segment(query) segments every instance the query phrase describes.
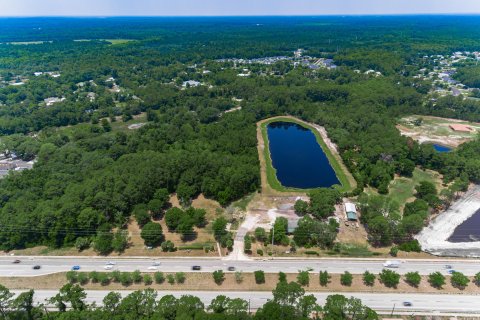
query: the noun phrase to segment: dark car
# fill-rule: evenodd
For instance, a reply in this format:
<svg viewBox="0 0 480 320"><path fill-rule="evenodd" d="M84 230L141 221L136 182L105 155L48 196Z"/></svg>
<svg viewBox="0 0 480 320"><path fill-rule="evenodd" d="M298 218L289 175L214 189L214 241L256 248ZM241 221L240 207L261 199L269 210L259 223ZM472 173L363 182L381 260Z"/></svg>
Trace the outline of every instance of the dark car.
<svg viewBox="0 0 480 320"><path fill-rule="evenodd" d="M76 265L71 268L73 269L71 270L76 271L80 270L80 266Z"/></svg>
<svg viewBox="0 0 480 320"><path fill-rule="evenodd" d="M199 266L192 266L192 270L198 270L196 271L201 270L201 267Z"/></svg>
<svg viewBox="0 0 480 320"><path fill-rule="evenodd" d="M407 301L405 302L403 302L403 306L407 306L408 307L412 306L412 303Z"/></svg>
<svg viewBox="0 0 480 320"><path fill-rule="evenodd" d="M235 271L235 267L231 266L229 268L228 266L228 271Z"/></svg>
<svg viewBox="0 0 480 320"><path fill-rule="evenodd" d="M13 263L16 264L20 263L21 261L17 259L18 260L14 260Z"/></svg>
<svg viewBox="0 0 480 320"><path fill-rule="evenodd" d="M41 268L41 266L40 265L36 265L32 267L34 268L32 269L37 270Z"/></svg>

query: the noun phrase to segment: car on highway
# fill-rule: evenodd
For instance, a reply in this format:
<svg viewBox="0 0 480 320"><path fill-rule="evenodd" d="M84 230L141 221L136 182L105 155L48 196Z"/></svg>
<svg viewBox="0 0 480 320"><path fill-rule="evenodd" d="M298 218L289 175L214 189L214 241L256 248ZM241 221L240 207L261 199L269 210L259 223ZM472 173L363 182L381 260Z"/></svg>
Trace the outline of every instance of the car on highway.
<svg viewBox="0 0 480 320"><path fill-rule="evenodd" d="M410 307L414 304L410 303L412 302L406 301L404 303L403 301L403 306Z"/></svg>
<svg viewBox="0 0 480 320"><path fill-rule="evenodd" d="M113 266L111 265L108 265L104 266L104 269L107 270L112 270L113 268Z"/></svg>
<svg viewBox="0 0 480 320"><path fill-rule="evenodd" d="M152 266L148 267L148 270L157 270L159 269L155 266Z"/></svg>
<svg viewBox="0 0 480 320"><path fill-rule="evenodd" d="M21 262L21 261L17 259L12 262L15 264L17 264Z"/></svg>
<svg viewBox="0 0 480 320"><path fill-rule="evenodd" d="M401 262L396 260L390 260L386 261L383 265L384 267L391 268L399 268L401 264Z"/></svg>
<svg viewBox="0 0 480 320"><path fill-rule="evenodd" d="M41 268L41 266L40 265L36 265L32 267L34 268L32 269L37 270Z"/></svg>
<svg viewBox="0 0 480 320"><path fill-rule="evenodd" d="M72 271L76 271L80 270L80 266L78 265L76 265L71 268Z"/></svg>
<svg viewBox="0 0 480 320"><path fill-rule="evenodd" d="M116 265L116 262L112 261L110 261L105 264L107 265Z"/></svg>
<svg viewBox="0 0 480 320"><path fill-rule="evenodd" d="M228 266L228 271L235 271L235 267L234 266L230 266L229 268Z"/></svg>
<svg viewBox="0 0 480 320"><path fill-rule="evenodd" d="M156 261L155 260L152 264L152 266L160 266L160 262Z"/></svg>
<svg viewBox="0 0 480 320"><path fill-rule="evenodd" d="M452 269L452 266L450 265L445 265L445 269Z"/></svg>
<svg viewBox="0 0 480 320"><path fill-rule="evenodd" d="M192 270L197 270L195 271L201 270L201 266L195 265L196 266L192 266Z"/></svg>
<svg viewBox="0 0 480 320"><path fill-rule="evenodd" d="M447 272L450 274L453 274L457 272L457 271L453 269L449 269Z"/></svg>

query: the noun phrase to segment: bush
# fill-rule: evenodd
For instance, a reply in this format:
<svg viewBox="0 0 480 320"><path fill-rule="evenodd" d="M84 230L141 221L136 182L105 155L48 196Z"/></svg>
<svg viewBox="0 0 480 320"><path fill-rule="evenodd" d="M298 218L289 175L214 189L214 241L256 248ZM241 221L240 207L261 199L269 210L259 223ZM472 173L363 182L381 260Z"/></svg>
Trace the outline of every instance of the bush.
<svg viewBox="0 0 480 320"><path fill-rule="evenodd" d="M214 271L212 275L213 275L214 282L218 285L220 285L224 282L225 278L225 275L223 271L221 270L218 270Z"/></svg>
<svg viewBox="0 0 480 320"><path fill-rule="evenodd" d="M397 257L398 253L399 250L397 246L392 246L392 248L390 250L390 255L393 257Z"/></svg>
<svg viewBox="0 0 480 320"><path fill-rule="evenodd" d="M279 272L278 277L279 282L285 282L287 281L287 277L285 273L283 272Z"/></svg>
<svg viewBox="0 0 480 320"><path fill-rule="evenodd" d="M391 287L395 288L399 285L400 276L399 274L391 270L385 269L383 269L381 273L379 275L380 280L386 287L393 288Z"/></svg>
<svg viewBox="0 0 480 320"><path fill-rule="evenodd" d="M148 212L147 206L143 204L138 204L140 205L135 206L133 214L137 222L140 227L141 228L151 221L151 218Z"/></svg>
<svg viewBox="0 0 480 320"><path fill-rule="evenodd" d="M418 241L419 240L414 240L400 244L398 247L399 250L407 252L421 252L421 247Z"/></svg>
<svg viewBox="0 0 480 320"><path fill-rule="evenodd" d="M139 270L135 270L132 274L132 279L134 283L138 283L142 282L142 278L143 279L141 274Z"/></svg>
<svg viewBox="0 0 480 320"><path fill-rule="evenodd" d="M330 281L331 276L329 275L327 271L320 271L319 276L319 281L321 286L327 286Z"/></svg>
<svg viewBox="0 0 480 320"><path fill-rule="evenodd" d="M254 275L256 284L261 284L265 283L265 275L264 271L260 270L256 271L255 270Z"/></svg>
<svg viewBox="0 0 480 320"><path fill-rule="evenodd" d="M258 255L263 256L264 254L263 250L261 249L257 249L257 251L256 251Z"/></svg>
<svg viewBox="0 0 480 320"><path fill-rule="evenodd" d="M111 280L109 275L105 273L100 273L99 276L99 281L102 286L104 286L109 285Z"/></svg>
<svg viewBox="0 0 480 320"><path fill-rule="evenodd" d="M173 242L169 240L162 242L161 247L162 251L165 252L173 252L177 250Z"/></svg>
<svg viewBox="0 0 480 320"><path fill-rule="evenodd" d="M260 227L257 227L255 230L255 237L257 241L264 242L267 240L267 234L265 229Z"/></svg>
<svg viewBox="0 0 480 320"><path fill-rule="evenodd" d="M310 255L317 255L317 256L320 254L316 251L312 250L307 250L306 252L305 250L305 254Z"/></svg>
<svg viewBox="0 0 480 320"><path fill-rule="evenodd" d="M347 271L345 271L341 276L340 281L343 286L351 286L353 279L353 278L352 274Z"/></svg>
<svg viewBox="0 0 480 320"><path fill-rule="evenodd" d="M243 282L243 275L241 271L237 271L236 273L235 271L235 280L238 284L239 283Z"/></svg>
<svg viewBox="0 0 480 320"><path fill-rule="evenodd" d="M309 284L309 272L307 271L300 271L297 276L297 281L300 285L304 286L308 286Z"/></svg>
<svg viewBox="0 0 480 320"><path fill-rule="evenodd" d="M421 281L421 277L419 273L417 272L410 272L405 274L405 281L410 285L414 287L418 287Z"/></svg>
<svg viewBox="0 0 480 320"><path fill-rule="evenodd" d="M89 279L88 275L87 274L82 272L78 274L77 279L78 283L81 283L79 284L84 285L88 283Z"/></svg>
<svg viewBox="0 0 480 320"><path fill-rule="evenodd" d="M475 275L474 279L474 283L478 286L480 286L480 272L479 272Z"/></svg>
<svg viewBox="0 0 480 320"><path fill-rule="evenodd" d="M143 277L143 281L145 285L151 285L153 282L152 278L149 274L145 274Z"/></svg>
<svg viewBox="0 0 480 320"><path fill-rule="evenodd" d="M458 288L462 290L468 285L470 281L469 278L462 273L460 272L454 272L451 277L451 283L453 287Z"/></svg>
<svg viewBox="0 0 480 320"><path fill-rule="evenodd" d="M121 272L117 270L116 270L112 272L111 275L113 281L119 283L117 282L121 282Z"/></svg>
<svg viewBox="0 0 480 320"><path fill-rule="evenodd" d="M130 274L131 273L126 272L122 272L120 276L120 281L123 286L128 286L132 284L132 278Z"/></svg>
<svg viewBox="0 0 480 320"><path fill-rule="evenodd" d="M72 284L76 283L78 280L78 273L74 271L70 271L66 273L66 277L68 282Z"/></svg>
<svg viewBox="0 0 480 320"><path fill-rule="evenodd" d="M368 286L373 286L375 282L376 276L372 273L368 272L370 271L365 271L363 275L363 283Z"/></svg>
<svg viewBox="0 0 480 320"><path fill-rule="evenodd" d="M88 249L90 247L91 241L89 238L84 237L80 237L76 239L75 243L75 247L80 251Z"/></svg>
<svg viewBox="0 0 480 320"><path fill-rule="evenodd" d="M445 283L445 276L444 276L439 272L435 272L430 274L429 275L428 280L432 287L434 287L438 289L441 289Z"/></svg>
<svg viewBox="0 0 480 320"><path fill-rule="evenodd" d="M151 246L153 247L159 245L164 241L164 237L161 225L157 223L152 222L148 222L142 229L141 232L141 236L146 246Z"/></svg>
<svg viewBox="0 0 480 320"><path fill-rule="evenodd" d="M172 285L175 283L175 278L172 274L168 274L166 278L167 278L167 282Z"/></svg>
<svg viewBox="0 0 480 320"><path fill-rule="evenodd" d="M175 273L175 278L177 282L177 283L182 284L185 282L186 278L186 276L184 272L179 272Z"/></svg>
<svg viewBox="0 0 480 320"><path fill-rule="evenodd" d="M95 271L93 271L89 273L89 277L91 282L94 283L98 283L100 279L99 273Z"/></svg>
<svg viewBox="0 0 480 320"><path fill-rule="evenodd" d="M165 281L165 277L163 273L161 272L155 272L154 275L155 283L157 284L161 284Z"/></svg>

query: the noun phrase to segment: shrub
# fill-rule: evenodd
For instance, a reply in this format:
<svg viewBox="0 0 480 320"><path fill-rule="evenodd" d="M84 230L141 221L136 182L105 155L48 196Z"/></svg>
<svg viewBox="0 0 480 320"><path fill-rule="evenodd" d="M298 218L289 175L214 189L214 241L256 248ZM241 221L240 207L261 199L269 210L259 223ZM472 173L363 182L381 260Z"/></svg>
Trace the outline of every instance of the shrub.
<svg viewBox="0 0 480 320"><path fill-rule="evenodd" d="M116 270L111 273L112 280L115 282L121 282L121 272L117 270Z"/></svg>
<svg viewBox="0 0 480 320"><path fill-rule="evenodd" d="M478 286L480 286L480 272L479 272L475 275L474 279L474 283Z"/></svg>
<svg viewBox="0 0 480 320"><path fill-rule="evenodd" d="M161 247L161 248L163 252L172 252L176 251L176 248L173 242L169 240L162 242Z"/></svg>
<svg viewBox="0 0 480 320"><path fill-rule="evenodd" d="M225 275L223 271L221 270L217 270L212 273L214 281L217 285L221 285L225 279Z"/></svg>
<svg viewBox="0 0 480 320"><path fill-rule="evenodd" d="M257 249L257 254L261 256L265 255L264 254L264 253L262 249Z"/></svg>
<svg viewBox="0 0 480 320"><path fill-rule="evenodd" d="M439 272L435 272L430 274L429 275L428 280L431 285L432 286L438 289L441 289L445 283L445 276L444 276Z"/></svg>
<svg viewBox="0 0 480 320"><path fill-rule="evenodd" d="M161 272L155 272L154 275L155 283L160 284L161 284L165 281L165 277L163 273Z"/></svg>
<svg viewBox="0 0 480 320"><path fill-rule="evenodd" d="M261 284L265 283L265 275L264 271L260 270L256 271L255 270L254 275L256 284Z"/></svg>
<svg viewBox="0 0 480 320"><path fill-rule="evenodd" d="M353 279L353 278L352 274L347 271L345 271L341 276L340 281L343 286L351 286Z"/></svg>
<svg viewBox="0 0 480 320"><path fill-rule="evenodd" d="M468 285L470 281L469 278L462 273L460 272L454 272L451 277L451 282L452 286L458 288L462 290Z"/></svg>
<svg viewBox="0 0 480 320"><path fill-rule="evenodd" d="M84 237L80 237L76 239L75 243L75 247L80 251L88 249L90 247L91 241L89 238Z"/></svg>
<svg viewBox="0 0 480 320"><path fill-rule="evenodd" d="M123 286L128 286L132 284L132 278L130 274L131 273L126 272L122 272L120 276L120 281Z"/></svg>
<svg viewBox="0 0 480 320"><path fill-rule="evenodd" d="M146 246L155 246L159 245L164 241L164 237L161 225L157 223L152 222L148 222L142 229L141 232L141 236Z"/></svg>
<svg viewBox="0 0 480 320"><path fill-rule="evenodd" d="M98 283L100 279L99 273L95 271L93 271L89 273L89 277L91 282L94 283Z"/></svg>
<svg viewBox="0 0 480 320"><path fill-rule="evenodd" d="M421 277L419 273L417 272L410 272L405 274L405 281L410 285L417 288L421 281Z"/></svg>
<svg viewBox="0 0 480 320"><path fill-rule="evenodd" d="M267 239L267 234L265 229L260 227L257 227L255 230L255 236L256 240L257 240L261 242L265 242Z"/></svg>
<svg viewBox="0 0 480 320"><path fill-rule="evenodd" d="M70 271L66 273L66 277L68 282L72 284L76 283L78 280L78 273L74 271Z"/></svg>
<svg viewBox="0 0 480 320"><path fill-rule="evenodd" d="M105 273L100 273L99 276L99 281L102 286L104 286L109 285L111 280L109 275Z"/></svg>
<svg viewBox="0 0 480 320"><path fill-rule="evenodd" d="M235 271L235 280L238 284L239 283L243 282L243 275L241 271L237 271L236 273Z"/></svg>
<svg viewBox="0 0 480 320"><path fill-rule="evenodd" d="M135 270L132 274L132 279L134 283L138 283L142 282L142 278L143 279L141 274L139 270Z"/></svg>
<svg viewBox="0 0 480 320"><path fill-rule="evenodd" d="M285 282L287 281L287 277L285 273L283 272L279 272L278 277L279 282Z"/></svg>
<svg viewBox="0 0 480 320"><path fill-rule="evenodd" d="M372 273L368 272L370 271L365 271L365 273L363 275L363 283L368 286L373 286L375 282L376 276Z"/></svg>
<svg viewBox="0 0 480 320"><path fill-rule="evenodd" d="M414 240L400 244L398 247L399 250L407 252L421 252L421 247L418 241L419 240Z"/></svg>
<svg viewBox="0 0 480 320"><path fill-rule="evenodd" d="M304 286L308 286L309 284L309 272L307 271L300 271L297 276L297 281L300 285Z"/></svg>
<svg viewBox="0 0 480 320"><path fill-rule="evenodd" d="M311 255L317 255L317 256L319 255L317 251L312 250L308 250L304 252L306 253L304 254Z"/></svg>
<svg viewBox="0 0 480 320"><path fill-rule="evenodd" d="M319 281L321 286L327 286L330 281L331 276L329 275L327 271L320 271L319 276Z"/></svg>
<svg viewBox="0 0 480 320"><path fill-rule="evenodd" d="M152 278L149 274L145 274L143 277L143 281L145 285L151 285L153 282Z"/></svg>
<svg viewBox="0 0 480 320"><path fill-rule="evenodd" d="M390 250L390 255L393 257L397 257L398 253L399 250L397 246L392 246L392 248Z"/></svg>
<svg viewBox="0 0 480 320"><path fill-rule="evenodd" d="M391 287L396 288L399 283L400 278L399 274L391 270L385 269L383 269L381 273L379 275L380 281L387 287Z"/></svg>
<svg viewBox="0 0 480 320"><path fill-rule="evenodd" d="M172 274L168 274L166 278L167 278L167 282L172 285L175 283L175 278Z"/></svg>
<svg viewBox="0 0 480 320"><path fill-rule="evenodd" d="M85 273L82 272L78 274L77 279L78 283L81 283L79 284L84 285L88 283L89 279L88 275Z"/></svg>
<svg viewBox="0 0 480 320"><path fill-rule="evenodd" d="M185 282L186 278L186 276L184 272L179 272L175 273L175 278L177 282L177 283L182 284Z"/></svg>

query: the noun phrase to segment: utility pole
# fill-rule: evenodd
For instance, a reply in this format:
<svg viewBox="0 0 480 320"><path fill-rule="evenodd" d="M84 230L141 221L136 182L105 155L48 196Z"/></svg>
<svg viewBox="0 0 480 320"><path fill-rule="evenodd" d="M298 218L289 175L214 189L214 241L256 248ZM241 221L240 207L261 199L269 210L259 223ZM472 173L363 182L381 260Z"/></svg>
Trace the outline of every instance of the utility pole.
<svg viewBox="0 0 480 320"><path fill-rule="evenodd" d="M251 314L250 303L251 300L249 298L248 303L248 314L250 315Z"/></svg>
<svg viewBox="0 0 480 320"><path fill-rule="evenodd" d="M391 314L392 317L395 309L395 303L394 303Z"/></svg>

